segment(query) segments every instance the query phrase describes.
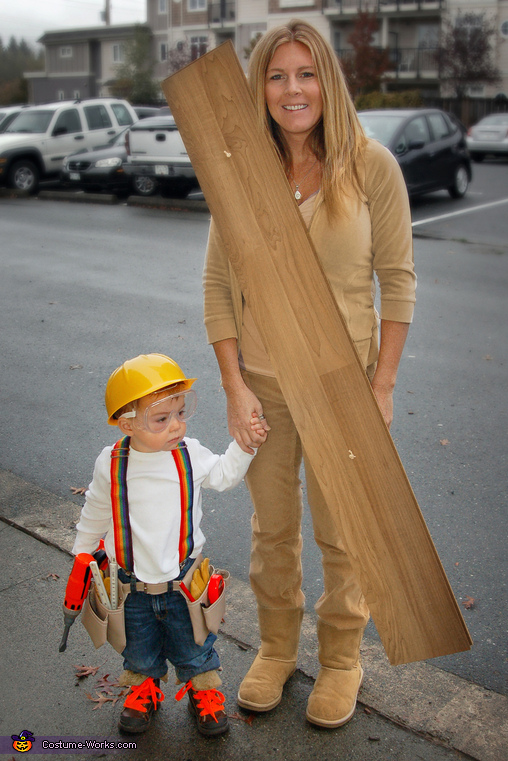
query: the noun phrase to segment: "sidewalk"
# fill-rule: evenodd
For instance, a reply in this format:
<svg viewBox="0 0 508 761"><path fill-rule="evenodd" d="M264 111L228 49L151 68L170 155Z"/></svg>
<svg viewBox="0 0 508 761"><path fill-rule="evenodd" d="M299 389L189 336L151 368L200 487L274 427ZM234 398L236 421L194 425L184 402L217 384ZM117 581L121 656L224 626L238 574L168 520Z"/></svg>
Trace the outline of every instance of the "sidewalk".
<svg viewBox="0 0 508 761"><path fill-rule="evenodd" d="M111 684L121 671L121 659L108 645L96 651L79 621L71 629L66 653L57 652L63 626L61 609L66 583L72 562L69 553L80 506L42 490L4 471L0 471L0 550L3 571L0 592L2 615L2 652L0 708L1 735L4 739L28 729L36 737L94 737L100 739L135 741L138 750L102 751L101 758L189 761L264 761L268 758L295 761L315 756L321 761L443 761L449 759L472 758L481 761L502 761L508 757L508 699L424 663L391 668L381 647L373 640L365 642L363 655L366 677L354 719L337 731L321 730L305 722L305 705L317 672L312 614L305 615L298 670L287 685L281 705L271 713L251 716L236 707L236 690L257 649L258 636L252 595L248 586L235 578L228 593L228 617L216 643L224 668L224 687L231 728L228 734L212 741L200 737L184 702L175 703L172 677L164 689L166 698L148 734L140 736L120 736L116 727L122 701L94 702L87 697L114 697L119 691L113 687L110 695L97 683L101 678ZM98 667L96 674L76 679L76 666ZM72 754L73 759L91 759L90 755ZM39 755L45 759L65 757L55 754ZM5 746L10 758L18 754Z"/></svg>

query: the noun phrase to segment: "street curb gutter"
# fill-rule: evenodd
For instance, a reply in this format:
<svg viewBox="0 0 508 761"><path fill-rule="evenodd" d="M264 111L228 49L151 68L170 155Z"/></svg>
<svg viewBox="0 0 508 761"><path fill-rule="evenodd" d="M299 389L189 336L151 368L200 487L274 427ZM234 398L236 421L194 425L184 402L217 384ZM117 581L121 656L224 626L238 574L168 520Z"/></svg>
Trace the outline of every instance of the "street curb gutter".
<svg viewBox="0 0 508 761"><path fill-rule="evenodd" d="M394 667L390 666L382 646L372 638L365 638L362 647L362 658L366 673L361 695L361 704L378 712L395 723L422 736L466 754L478 761L498 761L508 758L508 697L486 689L424 662ZM42 541L70 554L74 539L75 524L79 517L81 506L44 490L7 471L0 470L0 519ZM220 631L248 648L257 649L259 642L255 601L249 585L234 578L228 592L228 618ZM302 672L315 680L318 671L315 614L306 612L303 623L298 666Z"/></svg>

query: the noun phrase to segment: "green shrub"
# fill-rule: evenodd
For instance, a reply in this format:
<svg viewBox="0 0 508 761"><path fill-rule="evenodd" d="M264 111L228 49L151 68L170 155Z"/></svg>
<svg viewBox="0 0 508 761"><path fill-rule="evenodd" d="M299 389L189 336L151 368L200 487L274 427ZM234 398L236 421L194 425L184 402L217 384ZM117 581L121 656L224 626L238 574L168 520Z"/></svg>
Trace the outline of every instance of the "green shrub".
<svg viewBox="0 0 508 761"><path fill-rule="evenodd" d="M391 92L385 93L378 91L360 95L355 100L355 105L358 110L362 110L384 108L413 108L423 106L423 101L420 95L419 91L413 90L411 91Z"/></svg>

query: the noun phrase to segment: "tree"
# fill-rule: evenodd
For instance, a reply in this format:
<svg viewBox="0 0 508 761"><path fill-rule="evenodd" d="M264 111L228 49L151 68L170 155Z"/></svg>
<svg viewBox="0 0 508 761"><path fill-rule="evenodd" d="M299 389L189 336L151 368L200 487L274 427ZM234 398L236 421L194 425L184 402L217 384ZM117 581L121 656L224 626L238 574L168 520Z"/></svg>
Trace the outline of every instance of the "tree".
<svg viewBox="0 0 508 761"><path fill-rule="evenodd" d="M501 79L499 70L496 66L494 60L494 41L497 35L495 22L488 19L485 13L475 13L469 12L464 14L459 13L455 19L445 18L443 25L439 57L440 79L448 84L458 98L465 97L469 85L488 84L494 84Z"/></svg>
<svg viewBox="0 0 508 761"><path fill-rule="evenodd" d="M169 51L167 56L168 72L169 76L190 63L193 60L188 42L186 41L179 41L176 46Z"/></svg>
<svg viewBox="0 0 508 761"><path fill-rule="evenodd" d="M23 76L25 71L36 71L44 68L44 54L42 49L36 52L22 38L19 42L12 36L7 46L4 46L0 38L0 105L6 105L27 102L27 83Z"/></svg>
<svg viewBox="0 0 508 761"><path fill-rule="evenodd" d="M124 63L117 67L115 80L110 86L110 90L114 96L125 98L134 103L151 103L158 100L160 96L158 89L153 79L153 71L155 63L151 50L151 32L145 27L141 25L136 25L132 39L126 43Z"/></svg>
<svg viewBox="0 0 508 761"><path fill-rule="evenodd" d="M352 46L352 50L342 59L341 63L353 97L380 89L383 76L390 67L389 51L373 46L375 32L380 28L375 15L365 11L360 11L358 15L352 32L346 40Z"/></svg>

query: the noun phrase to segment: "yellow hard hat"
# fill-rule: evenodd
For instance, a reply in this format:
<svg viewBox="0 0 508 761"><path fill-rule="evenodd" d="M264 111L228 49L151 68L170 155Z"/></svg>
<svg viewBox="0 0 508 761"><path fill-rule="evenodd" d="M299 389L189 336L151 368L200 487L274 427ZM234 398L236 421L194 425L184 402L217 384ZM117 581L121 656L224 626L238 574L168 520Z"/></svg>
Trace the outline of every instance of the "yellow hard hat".
<svg viewBox="0 0 508 761"><path fill-rule="evenodd" d="M138 356L125 362L112 373L106 386L105 401L109 425L117 425L117 420L113 417L117 411L129 403L174 384L180 384L183 391L189 390L196 379L192 378L187 378L177 363L165 355L152 353Z"/></svg>

